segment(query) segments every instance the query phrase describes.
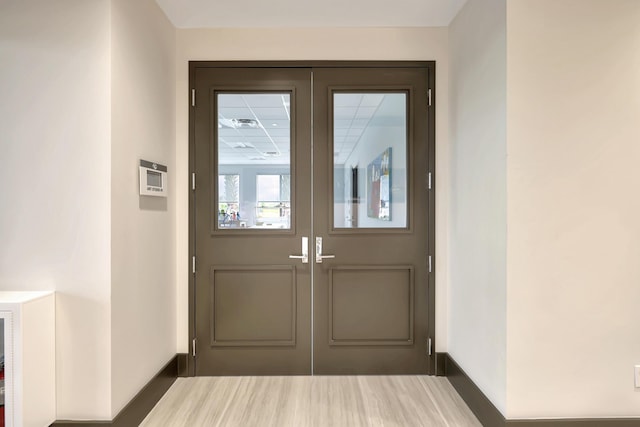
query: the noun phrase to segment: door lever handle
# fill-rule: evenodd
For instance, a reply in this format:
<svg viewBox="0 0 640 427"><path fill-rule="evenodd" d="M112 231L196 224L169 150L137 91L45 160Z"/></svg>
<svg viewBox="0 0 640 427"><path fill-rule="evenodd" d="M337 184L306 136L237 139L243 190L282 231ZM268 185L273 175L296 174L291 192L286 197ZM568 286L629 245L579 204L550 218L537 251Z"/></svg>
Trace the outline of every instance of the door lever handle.
<svg viewBox="0 0 640 427"><path fill-rule="evenodd" d="M335 258L335 255L323 255L322 252L322 244L323 238L321 237L316 237L316 253L315 262L319 264L323 263L323 259L331 259Z"/></svg>
<svg viewBox="0 0 640 427"><path fill-rule="evenodd" d="M316 258L316 263L321 264L319 263L323 263L323 259L331 259L335 258L335 255L317 255Z"/></svg>
<svg viewBox="0 0 640 427"><path fill-rule="evenodd" d="M303 264L307 264L309 262L308 251L308 237L302 237L302 255L289 255L290 260L291 259L299 259L301 260Z"/></svg>

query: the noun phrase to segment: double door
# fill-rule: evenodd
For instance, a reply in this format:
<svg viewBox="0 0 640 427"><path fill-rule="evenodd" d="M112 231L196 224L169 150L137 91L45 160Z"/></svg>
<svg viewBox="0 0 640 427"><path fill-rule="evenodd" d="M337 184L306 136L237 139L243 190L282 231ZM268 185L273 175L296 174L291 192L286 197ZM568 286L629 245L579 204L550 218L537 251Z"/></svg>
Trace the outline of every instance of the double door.
<svg viewBox="0 0 640 427"><path fill-rule="evenodd" d="M433 222L428 172L433 164L428 86L431 70L426 64L380 67L242 67L197 63L192 64L191 157L197 183L192 198L191 244L198 263L193 278L191 313L196 375L409 374L434 372L430 347L433 334L433 280L429 272Z"/></svg>

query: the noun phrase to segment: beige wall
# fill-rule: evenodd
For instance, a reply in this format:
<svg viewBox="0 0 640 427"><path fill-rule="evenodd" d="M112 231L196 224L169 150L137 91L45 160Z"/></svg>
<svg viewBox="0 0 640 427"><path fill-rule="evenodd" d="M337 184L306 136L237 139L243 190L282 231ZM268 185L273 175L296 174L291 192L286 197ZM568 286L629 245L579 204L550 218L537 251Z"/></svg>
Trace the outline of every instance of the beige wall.
<svg viewBox="0 0 640 427"><path fill-rule="evenodd" d="M177 197L177 274L178 290L177 307L178 329L177 333L178 351L188 352L188 279L189 275L188 250L188 117L189 109L188 60L433 60L437 61L436 77L438 98L436 127L437 175L437 208L436 257L437 283L436 320L437 351L445 351L446 321L446 264L444 259L446 251L446 181L448 117L448 62L447 41L448 33L446 28L310 28L306 29L239 29L177 30L176 145Z"/></svg>
<svg viewBox="0 0 640 427"><path fill-rule="evenodd" d="M175 285L175 185L170 183L170 199L149 201L138 197L138 158L147 158L169 165L170 177L175 178L175 30L153 0L131 2L123 0L61 0L54 3L42 0L0 0L0 93L0 126L1 131L0 194L4 206L0 211L0 288L4 290L57 290L56 325L57 419L111 419L176 352Z"/></svg>
<svg viewBox="0 0 640 427"><path fill-rule="evenodd" d="M507 25L508 115L508 296L507 385L509 418L562 417L640 416L640 393L633 387L633 365L640 362L640 192L640 2L634 0L509 0Z"/></svg>
<svg viewBox="0 0 640 427"><path fill-rule="evenodd" d="M507 231L506 212L506 11L505 0L469 0L450 26L450 178L449 230L448 352L503 414L506 408L506 235Z"/></svg>
<svg viewBox="0 0 640 427"><path fill-rule="evenodd" d="M53 2L41 0L0 0L0 201L0 290L57 290L56 324L57 418L108 418L110 414L110 194L110 82L109 25L110 9L108 0L61 0Z"/></svg>
<svg viewBox="0 0 640 427"><path fill-rule="evenodd" d="M111 109L112 121L111 158L112 185L111 198L111 323L111 417L115 416L176 353L175 280L175 176L175 29L153 0L113 0L111 28L111 68L112 86ZM139 195L138 165L140 158L168 165L169 191L168 199Z"/></svg>

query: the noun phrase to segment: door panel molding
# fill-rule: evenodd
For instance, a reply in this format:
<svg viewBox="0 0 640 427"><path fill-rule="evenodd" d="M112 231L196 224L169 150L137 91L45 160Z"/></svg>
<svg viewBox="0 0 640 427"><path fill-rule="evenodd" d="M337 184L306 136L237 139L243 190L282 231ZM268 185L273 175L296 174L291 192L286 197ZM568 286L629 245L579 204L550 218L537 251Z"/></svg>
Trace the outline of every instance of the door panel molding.
<svg viewBox="0 0 640 427"><path fill-rule="evenodd" d="M211 290L210 321L211 347L238 347L296 346L297 289L296 276L296 267L288 265L278 266L248 265L244 266L211 266ZM240 319L234 314L239 310L252 313L253 318L244 317ZM258 331L271 336L251 337ZM289 278L289 283L282 282Z"/></svg>
<svg viewBox="0 0 640 427"><path fill-rule="evenodd" d="M360 266L337 266L329 269L329 346L409 346L414 344L414 323L415 287L413 266L381 265L364 265ZM367 305L367 312L364 317L361 310L354 318L353 307ZM345 276L342 280L336 276ZM355 276L360 272L360 277Z"/></svg>

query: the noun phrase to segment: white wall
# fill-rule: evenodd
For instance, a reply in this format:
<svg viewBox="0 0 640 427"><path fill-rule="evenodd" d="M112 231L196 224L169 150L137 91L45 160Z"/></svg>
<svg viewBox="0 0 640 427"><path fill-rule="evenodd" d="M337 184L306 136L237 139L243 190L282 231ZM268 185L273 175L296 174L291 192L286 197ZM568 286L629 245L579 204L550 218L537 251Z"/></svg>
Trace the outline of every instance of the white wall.
<svg viewBox="0 0 640 427"><path fill-rule="evenodd" d="M4 290L57 290L57 371L58 417L109 416L109 301L110 223L109 200L110 179L109 120L109 6L107 1L64 0L57 2L2 0L0 4L0 130L0 183L0 198L3 206L0 213L0 287Z"/></svg>
<svg viewBox="0 0 640 427"><path fill-rule="evenodd" d="M57 406L59 418L108 418L110 414L110 322L109 301L110 267L110 137L109 2L105 0L61 0L54 2L38 0L0 0L0 183L0 289L5 290L57 290Z"/></svg>
<svg viewBox="0 0 640 427"><path fill-rule="evenodd" d="M504 415L506 406L506 168L506 0L469 0L450 26L450 130L450 162L449 259L448 352Z"/></svg>
<svg viewBox="0 0 640 427"><path fill-rule="evenodd" d="M509 0L508 5L508 225L508 418L561 417L640 416L640 393L633 388L633 365L640 363L640 199L640 1L636 0Z"/></svg>
<svg viewBox="0 0 640 427"><path fill-rule="evenodd" d="M142 202L138 195L137 161L142 157L168 164L171 176L175 177L175 31L152 0L129 2L122 0L63 0L52 2L41 0L0 0L0 149L0 201L0 290L57 290L56 327L57 419L111 419L175 353L175 213L172 199L157 202ZM171 181L169 192L175 196L175 187Z"/></svg>
<svg viewBox="0 0 640 427"><path fill-rule="evenodd" d="M188 60L433 60L437 60L436 89L438 97L436 119L437 182L436 219L437 223L436 240L436 338L436 351L445 351L446 321L446 263L446 219L448 107L448 28L357 28L255 29L236 29L177 30L176 141L177 205L177 279L178 283L177 316L178 329L177 333L178 351L188 352L188 186L189 179L188 160L188 119L189 107Z"/></svg>
<svg viewBox="0 0 640 427"><path fill-rule="evenodd" d="M112 395L111 417L115 416L176 353L175 280L175 118L175 30L154 0L112 0L112 94L111 103L112 125L112 183L111 200L112 226L111 231L112 247L111 318ZM139 158L167 165L169 181L168 198L140 196L138 170Z"/></svg>

